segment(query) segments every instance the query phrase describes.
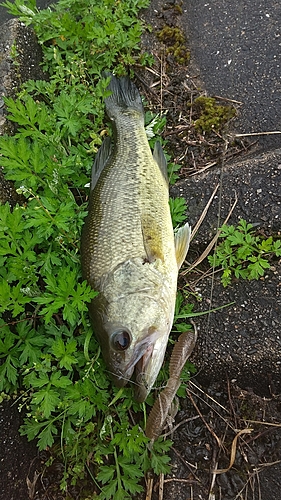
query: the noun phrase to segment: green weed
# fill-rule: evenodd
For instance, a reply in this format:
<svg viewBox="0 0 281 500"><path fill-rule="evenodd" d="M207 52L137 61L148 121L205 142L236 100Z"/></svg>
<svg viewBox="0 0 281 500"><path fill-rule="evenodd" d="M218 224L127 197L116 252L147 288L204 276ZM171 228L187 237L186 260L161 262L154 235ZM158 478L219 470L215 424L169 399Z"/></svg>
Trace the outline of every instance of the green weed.
<svg viewBox="0 0 281 500"><path fill-rule="evenodd" d="M174 198L170 198L169 201L170 209L174 228L175 228L183 223L186 219L186 215L187 207L186 200L182 197L178 197Z"/></svg>
<svg viewBox="0 0 281 500"><path fill-rule="evenodd" d="M139 480L149 468L157 474L169 472L168 451L172 442L158 440L150 452L143 430L146 416L146 406L134 402L131 388L118 390L112 386L88 319L87 306L96 293L81 278L79 252L80 235L87 207L87 187L94 155L101 142L105 128L103 103L108 80L99 76L104 69L122 73L129 64L148 60L138 49L142 25L137 18L138 10L149 3L145 0L129 0L125 2L78 0L60 0L54 7L38 12L34 0L5 2L9 10L27 24L32 24L44 51L44 68L50 75L49 81L31 81L23 86L17 99L5 99L9 119L17 125L14 137L4 136L0 138L1 164L4 168L6 177L14 182L17 190L23 194L26 203L11 210L8 204L0 206L0 398L17 393L19 408L26 411L21 433L31 439L37 439L39 449L51 448L54 455L65 464L61 487L65 492L69 485L84 481L87 473L93 478L93 488L100 499L130 498L141 489ZM175 222L179 223L185 209L181 201L176 210ZM160 133L163 122L162 118L153 126L155 136ZM138 414L137 424L132 422L128 410ZM171 166L171 177L175 181L177 166ZM148 404L154 399L150 394Z"/></svg>
<svg viewBox="0 0 281 500"><path fill-rule="evenodd" d="M161 31L157 33L157 37L167 46L167 53L172 55L177 63L181 65L187 65L190 59L190 53L187 49L186 44L186 38L184 32L178 27L171 27L167 25L163 27Z"/></svg>
<svg viewBox="0 0 281 500"><path fill-rule="evenodd" d="M265 238L255 234L253 225L241 219L237 227L224 225L221 229L220 238L224 240L218 244L214 255L208 257L210 264L215 267L222 267L223 271L221 280L223 285L226 286L230 284L233 277L247 279L258 279L263 276L266 270L270 268L270 264L269 260L272 256L281 257L281 240L278 239L274 240L272 236Z"/></svg>
<svg viewBox="0 0 281 500"><path fill-rule="evenodd" d="M16 0L14 4L8 0L2 4L8 8L9 12L16 16L27 25L32 24L40 43L44 46L44 60L43 69L51 75L51 80L57 82L60 87L66 87L70 84L90 86L90 80L100 74L101 69L114 67L116 74L123 72L126 65L131 65L138 60L140 38L142 31L142 24L137 15L140 9L148 6L149 0L128 0L124 2L116 2L112 0L101 1L81 0L61 0L47 9L39 11L36 7L36 0Z"/></svg>

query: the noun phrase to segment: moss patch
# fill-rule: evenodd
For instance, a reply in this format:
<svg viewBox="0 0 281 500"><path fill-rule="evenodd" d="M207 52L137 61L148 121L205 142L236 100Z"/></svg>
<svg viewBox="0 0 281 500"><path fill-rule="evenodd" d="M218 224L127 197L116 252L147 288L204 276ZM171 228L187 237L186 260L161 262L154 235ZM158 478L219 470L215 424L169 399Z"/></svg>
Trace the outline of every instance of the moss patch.
<svg viewBox="0 0 281 500"><path fill-rule="evenodd" d="M193 107L196 114L199 114L199 118L196 119L194 123L196 130L200 132L211 132L211 130L220 131L228 121L236 115L236 110L233 106L225 105L220 105L216 103L216 99L209 97L201 96L194 100Z"/></svg>
<svg viewBox="0 0 281 500"><path fill-rule="evenodd" d="M177 63L181 65L187 65L190 59L190 53L186 47L186 38L182 30L178 27L164 26L161 31L159 31L157 35L159 40L164 43L167 47L167 52L172 55Z"/></svg>

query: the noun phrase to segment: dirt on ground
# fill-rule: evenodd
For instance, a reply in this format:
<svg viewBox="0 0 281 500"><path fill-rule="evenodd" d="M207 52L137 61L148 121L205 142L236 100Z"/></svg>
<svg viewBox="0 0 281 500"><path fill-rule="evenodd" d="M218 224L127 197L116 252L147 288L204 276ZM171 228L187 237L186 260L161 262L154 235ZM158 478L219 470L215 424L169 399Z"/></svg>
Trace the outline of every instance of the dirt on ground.
<svg viewBox="0 0 281 500"><path fill-rule="evenodd" d="M247 329L250 324L255 331L260 326L252 322L264 319L264 331L274 328L253 307L260 307L256 299L263 295L262 282L235 284L229 289L223 289L218 278L212 279L204 263L186 277L180 277L180 286L190 287L191 292L198 296L198 282L200 282L201 308L213 300L223 304L230 302L234 295L240 309L224 316L217 314L211 320L209 316L198 320L199 342L192 359L197 363L198 372L189 383L186 396L175 419L164 431L174 442L171 453L171 474L164 477L148 476L143 481L145 492L137 500L201 499L206 500L269 500L280 498L281 484L281 396L273 368L278 368L274 355L266 370L264 363L252 365L254 344L249 346ZM201 115L194 104L195 99L204 93L196 65L189 61L188 42L181 26L181 4L173 1L165 3L154 0L142 16L153 28L143 36L143 48L154 55L155 63L152 68L135 67L135 82L153 112L167 111L167 125L164 134L172 160L181 165L179 183L185 196L183 181L216 169L226 168L236 160L242 161L254 155L256 143L247 139L235 138L228 123L228 130L206 133L194 128L194 120ZM63 465L55 461L51 467L46 467L46 460L51 457L52 450L39 453L34 442L29 443L17 433L23 417L18 413L16 401L11 400L0 404L0 444L1 476L0 500L77 500L82 498L79 488L70 486L67 497L60 492L59 485ZM280 321L278 310L280 302L280 262L275 262L275 269L269 277L272 293L267 294L267 315L275 309L275 331ZM205 231L205 237L192 247L192 259L196 260L208 238ZM239 364L239 341L243 351L248 349L248 366ZM237 328L242 340L229 344L227 335ZM224 345L220 340L216 343L218 332L224 332ZM237 103L229 102L226 95L223 103L239 108ZM281 351L274 336L271 348ZM241 308L244 314L241 328ZM249 301L252 292L254 299Z"/></svg>

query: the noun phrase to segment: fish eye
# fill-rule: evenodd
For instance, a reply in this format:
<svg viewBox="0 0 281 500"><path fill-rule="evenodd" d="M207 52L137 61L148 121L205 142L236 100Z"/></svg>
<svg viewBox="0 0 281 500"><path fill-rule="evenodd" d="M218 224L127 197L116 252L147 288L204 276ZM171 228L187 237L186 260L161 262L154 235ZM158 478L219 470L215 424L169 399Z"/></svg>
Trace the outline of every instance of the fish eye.
<svg viewBox="0 0 281 500"><path fill-rule="evenodd" d="M112 341L113 347L118 351L124 351L128 349L131 343L131 337L128 331L126 330L120 329L113 334Z"/></svg>

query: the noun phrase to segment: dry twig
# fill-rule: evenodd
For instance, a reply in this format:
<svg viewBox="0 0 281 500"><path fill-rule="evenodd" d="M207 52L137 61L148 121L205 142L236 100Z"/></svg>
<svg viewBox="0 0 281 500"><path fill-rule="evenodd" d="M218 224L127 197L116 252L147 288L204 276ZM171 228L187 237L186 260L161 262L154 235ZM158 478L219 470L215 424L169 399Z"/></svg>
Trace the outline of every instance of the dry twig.
<svg viewBox="0 0 281 500"><path fill-rule="evenodd" d="M231 448L231 453L229 466L227 468L223 469L217 469L212 472L215 474L220 474L228 472L232 467L235 461L236 453L237 441L239 437L243 434L247 434L251 433L253 429L247 428L245 429L243 429L238 432L233 440Z"/></svg>
<svg viewBox="0 0 281 500"><path fill-rule="evenodd" d="M216 434L206 421L199 409L191 395L190 391L187 388L187 393L192 403L199 415L201 419L209 431L213 436L216 440L220 448L222 445L222 443L218 436Z"/></svg>
<svg viewBox="0 0 281 500"><path fill-rule="evenodd" d="M221 231L219 229L216 234L199 258L189 267L181 273L181 275L185 275L200 264L208 255L212 249L215 245L220 235ZM238 199L236 193L235 196L235 200L228 214L223 223L223 225L227 223L237 203ZM203 220L201 220L202 215L199 220L201 226L201 224ZM197 226L196 224L195 228L196 230ZM193 236L191 234L191 240Z"/></svg>

